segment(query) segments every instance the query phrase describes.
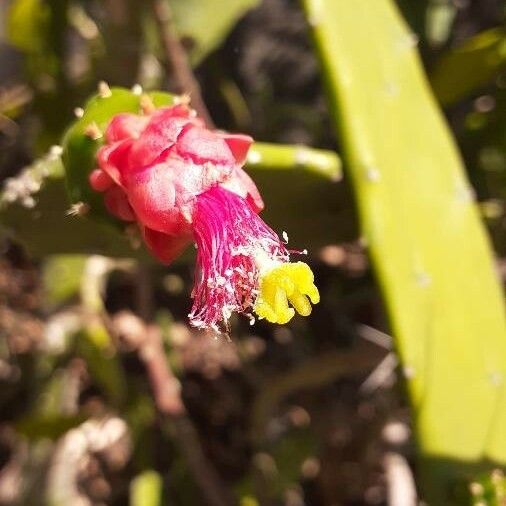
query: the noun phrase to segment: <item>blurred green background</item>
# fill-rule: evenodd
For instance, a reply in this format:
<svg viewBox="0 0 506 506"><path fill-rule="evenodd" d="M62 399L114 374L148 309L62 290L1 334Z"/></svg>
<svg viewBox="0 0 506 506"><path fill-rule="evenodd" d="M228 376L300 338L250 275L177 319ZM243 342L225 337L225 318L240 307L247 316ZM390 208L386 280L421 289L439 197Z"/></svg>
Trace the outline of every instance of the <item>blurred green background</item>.
<svg viewBox="0 0 506 506"><path fill-rule="evenodd" d="M425 308L395 289L381 262L383 251L368 235L366 202L354 163L359 136L351 134L355 119L374 126L375 104L360 117L353 103L366 104L376 77L371 61L384 57L394 71L404 64L394 50L382 54L382 37L399 26L362 0L349 10L351 22L338 26L347 11L339 1L250 0L3 0L0 4L0 178L4 183L0 206L0 504L11 505L310 505L413 505L424 498L431 504L506 504L501 465L506 465L506 429L495 430L496 444L469 461L448 453L449 466L430 455L432 427L444 427L451 441L451 404L439 405L427 423L406 357L419 331L403 333L402 316L437 327L444 314L423 321ZM167 269L150 261L134 236L110 223L83 220L64 214L69 207L59 149L62 135L102 79L112 85L182 93L189 90L174 59L174 46L187 60L213 122L221 129L249 133L258 141L247 167L265 196L265 218L279 232L286 230L294 247L307 250L323 298L308 320L296 319L286 328L234 319L230 342L199 334L186 326L194 268L186 259ZM506 277L506 63L505 6L501 0L398 0L397 5L410 30L409 45L418 49L432 89L461 152L480 216L491 238L500 282ZM501 343L495 350L488 316L467 336L468 315L462 312L462 333L448 340L449 350L438 351L436 391L447 391L443 379L459 367L458 348L478 354L483 347L502 361L502 373L484 368L500 386L506 360ZM497 293L479 289L485 255L470 258L463 242L456 245L455 264L467 265L462 275L478 283L474 297L478 322L482 306L496 306ZM382 146L406 142L407 125L429 124L437 106L393 124L387 114L376 132ZM455 413L480 412L492 428L502 419L467 399L482 364L478 359L468 369L462 367L461 398L457 395ZM357 95L347 94L341 77L362 70L357 59L345 59L364 51L364 78L356 83ZM459 313L459 292L437 302ZM390 197L401 231L405 214L395 195ZM342 42L332 58L327 50L336 35ZM415 82L408 103L421 102ZM436 145L430 131L419 145ZM397 89L386 81L386 95L396 97ZM327 16L317 17L319 5L327 7ZM373 277L368 248L378 269ZM433 159L434 175L445 173ZM438 177L427 181L438 193ZM424 228L408 222L404 230ZM380 216L383 208L375 207L371 216ZM394 305L398 293L406 306ZM493 334L499 344L505 330Z"/></svg>

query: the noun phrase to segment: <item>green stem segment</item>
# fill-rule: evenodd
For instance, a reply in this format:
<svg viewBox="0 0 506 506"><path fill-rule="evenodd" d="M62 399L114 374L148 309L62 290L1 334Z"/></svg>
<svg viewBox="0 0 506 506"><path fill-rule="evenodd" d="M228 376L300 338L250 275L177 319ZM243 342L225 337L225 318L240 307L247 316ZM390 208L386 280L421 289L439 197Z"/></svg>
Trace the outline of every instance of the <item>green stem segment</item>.
<svg viewBox="0 0 506 506"><path fill-rule="evenodd" d="M99 93L86 103L82 112L65 134L62 148L54 147L51 155L42 158L29 167L17 179L8 181L0 195L0 218L3 228L26 246L29 252L36 256L58 253L96 253L112 256L133 256L144 259L149 257L143 248L134 248L142 243L136 229L111 217L104 208L102 195L91 190L87 176L96 166L96 151L103 141L103 132L112 117L121 112L139 113L146 97L157 107L171 105L175 97L165 92L151 92L145 97L123 88L109 88L102 84ZM256 143L252 148L248 161L247 168L263 194L266 205L265 217L278 231L287 230L294 246L302 249L310 245L324 244L333 240L331 233L339 218L340 209L334 203L334 189L327 183L340 180L340 160L334 152L297 146ZM78 216L66 213L72 206ZM97 134L94 138L89 134L91 126ZM307 212L300 216L300 208L306 208Z"/></svg>

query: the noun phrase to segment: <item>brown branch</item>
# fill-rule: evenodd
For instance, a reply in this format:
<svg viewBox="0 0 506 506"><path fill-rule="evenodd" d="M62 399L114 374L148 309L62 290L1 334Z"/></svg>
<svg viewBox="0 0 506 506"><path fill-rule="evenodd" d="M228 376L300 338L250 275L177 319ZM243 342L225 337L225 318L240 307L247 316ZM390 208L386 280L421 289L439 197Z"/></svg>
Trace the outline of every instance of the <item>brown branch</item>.
<svg viewBox="0 0 506 506"><path fill-rule="evenodd" d="M196 429L191 419L185 415L185 409L180 393L180 385L168 364L163 346L160 329L153 325L149 325L144 345L139 348L139 355L143 361L147 370L154 395L155 403L159 412L169 418L176 432L176 438L180 445L180 449L184 456L194 479L202 492L206 502L211 506L228 506L235 503L221 479L204 452Z"/></svg>
<svg viewBox="0 0 506 506"><path fill-rule="evenodd" d="M180 449L183 454L190 469L193 477L203 494L204 502L210 506L233 506L237 503L223 483L219 475L209 461L208 457L204 454L198 433L191 419L185 416L175 417L173 421L177 438L180 442Z"/></svg>
<svg viewBox="0 0 506 506"><path fill-rule="evenodd" d="M137 317L130 313L123 312L115 316L113 324L116 332L129 347L136 350L146 369L153 394L154 402L159 413L165 417L174 430L176 439L188 465L189 469L207 504L211 506L230 506L236 503L215 469L205 454L197 431L192 421L187 415L181 396L180 384L170 367L163 346L162 334L159 327L153 324L147 325Z"/></svg>
<svg viewBox="0 0 506 506"><path fill-rule="evenodd" d="M181 385L169 365L164 348L161 329L156 324L147 324L142 319L127 311L122 311L110 318L105 310L101 297L101 292L106 275L112 265L105 257L92 257L87 263L87 270L81 290L82 304L86 311L93 317L99 317L117 345L121 343L137 353L145 368L153 394L154 402L158 412L170 422L176 432L175 437L188 464L189 469L207 504L211 506L230 506L234 504L234 500L204 452L198 434L190 418L186 416L186 412L181 395ZM149 268L138 267L137 272L138 284L137 302L139 314L146 320L150 320L153 312L152 287Z"/></svg>
<svg viewBox="0 0 506 506"><path fill-rule="evenodd" d="M208 127L213 127L214 124L202 97L200 86L193 72L185 50L180 41L175 27L171 10L167 1L163 0L152 0L151 5L158 29L161 43L166 55L167 63L177 82L180 93L189 94L192 105L200 117L204 120Z"/></svg>
<svg viewBox="0 0 506 506"><path fill-rule="evenodd" d="M181 388L179 381L173 373L168 364L162 340L160 329L152 324L146 327L145 340L138 349L138 353L145 366L153 393L156 406L160 413L169 417L183 415L185 411L180 392Z"/></svg>

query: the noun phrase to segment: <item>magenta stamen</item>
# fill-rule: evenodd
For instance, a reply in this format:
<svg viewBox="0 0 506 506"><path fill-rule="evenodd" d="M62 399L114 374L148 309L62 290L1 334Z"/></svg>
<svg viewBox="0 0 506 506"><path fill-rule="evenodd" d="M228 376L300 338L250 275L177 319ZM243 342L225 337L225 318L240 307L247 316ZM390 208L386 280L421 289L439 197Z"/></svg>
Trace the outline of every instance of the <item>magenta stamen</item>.
<svg viewBox="0 0 506 506"><path fill-rule="evenodd" d="M258 290L258 267L254 258L262 253L274 261L285 262L290 258L288 252L275 232L263 222L243 198L219 186L215 186L197 197L193 219L195 240L197 245L197 267L193 294L194 302L189 318L192 325L201 328L212 328L216 331L221 331L223 326L227 327L227 321L233 312L245 313L252 309Z"/></svg>

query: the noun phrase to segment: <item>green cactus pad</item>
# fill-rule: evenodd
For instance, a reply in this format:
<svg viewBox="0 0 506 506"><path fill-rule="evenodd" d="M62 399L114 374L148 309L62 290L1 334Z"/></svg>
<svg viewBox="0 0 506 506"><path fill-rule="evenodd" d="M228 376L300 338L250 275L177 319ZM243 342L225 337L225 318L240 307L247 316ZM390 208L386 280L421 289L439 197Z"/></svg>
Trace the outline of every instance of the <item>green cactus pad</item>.
<svg viewBox="0 0 506 506"><path fill-rule="evenodd" d="M474 196L453 139L430 90L416 50L417 40L402 20L393 0L304 0L323 65L336 124L357 199L362 228L383 294L413 409L415 433L421 459L418 468L423 497L432 506L454 504L449 493L453 483L466 476L470 467L488 461L500 466L506 464L506 326L504 302L489 243L478 214Z"/></svg>

